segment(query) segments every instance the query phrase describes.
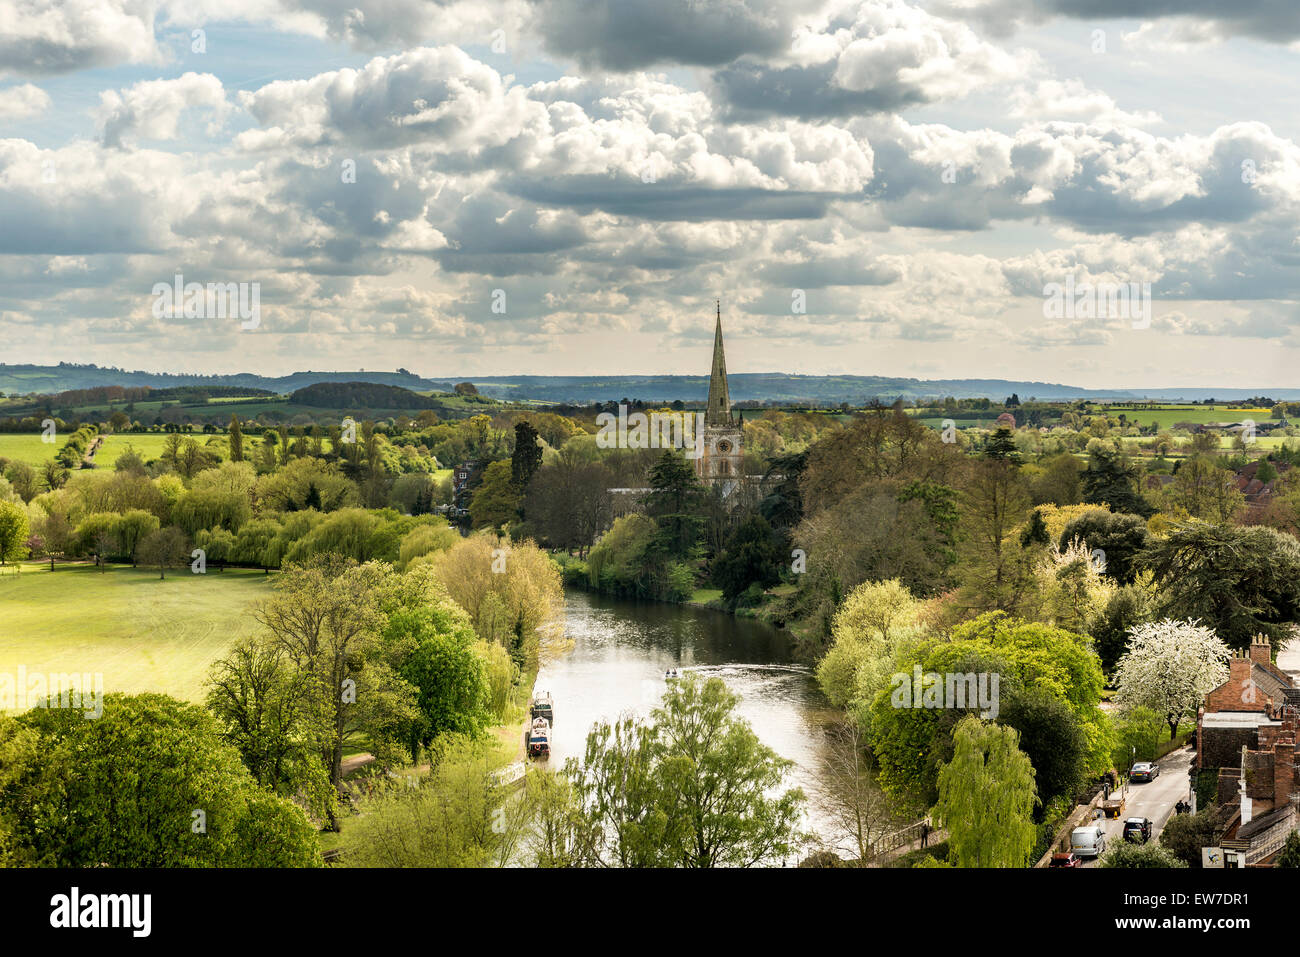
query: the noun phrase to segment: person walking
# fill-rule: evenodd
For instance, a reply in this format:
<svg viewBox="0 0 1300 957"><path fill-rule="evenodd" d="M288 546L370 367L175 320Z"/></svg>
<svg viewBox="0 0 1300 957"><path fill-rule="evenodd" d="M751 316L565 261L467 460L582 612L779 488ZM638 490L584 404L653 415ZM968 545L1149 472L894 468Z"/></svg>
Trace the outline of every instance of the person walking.
<svg viewBox="0 0 1300 957"><path fill-rule="evenodd" d="M928 845L928 837L930 830L929 820L922 821L921 834L921 848L926 848Z"/></svg>

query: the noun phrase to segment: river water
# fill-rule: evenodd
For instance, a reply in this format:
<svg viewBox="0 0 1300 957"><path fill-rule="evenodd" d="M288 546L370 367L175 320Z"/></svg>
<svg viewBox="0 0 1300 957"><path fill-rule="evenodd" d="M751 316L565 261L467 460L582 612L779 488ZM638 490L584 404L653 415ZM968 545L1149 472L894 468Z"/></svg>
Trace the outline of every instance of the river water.
<svg viewBox="0 0 1300 957"><path fill-rule="evenodd" d="M664 673L669 667L720 678L741 698L737 711L767 746L794 763L785 783L802 788L807 796L804 829L833 845L829 818L817 796L825 752L825 726L836 714L818 688L810 669L793 661L790 640L786 632L769 625L703 608L614 598L572 589L566 593L566 628L575 645L569 653L543 667L535 688L552 692L556 715L552 736L551 769L561 769L567 757L582 759L587 732L598 719L614 720L626 711L644 717L658 705L665 687Z"/></svg>

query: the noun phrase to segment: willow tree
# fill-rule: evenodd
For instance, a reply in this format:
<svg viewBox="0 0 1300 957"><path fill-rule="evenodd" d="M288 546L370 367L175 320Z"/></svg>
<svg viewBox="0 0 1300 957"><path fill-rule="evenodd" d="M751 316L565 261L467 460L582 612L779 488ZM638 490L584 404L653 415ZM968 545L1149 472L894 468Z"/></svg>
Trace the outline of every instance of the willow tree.
<svg viewBox="0 0 1300 957"><path fill-rule="evenodd" d="M937 826L948 829L949 860L958 867L1026 867L1038 836L1031 815L1037 799L1034 770L1027 756L1019 750L1019 732L971 715L960 722L954 733L954 758L940 770L938 778L939 799L931 814Z"/></svg>

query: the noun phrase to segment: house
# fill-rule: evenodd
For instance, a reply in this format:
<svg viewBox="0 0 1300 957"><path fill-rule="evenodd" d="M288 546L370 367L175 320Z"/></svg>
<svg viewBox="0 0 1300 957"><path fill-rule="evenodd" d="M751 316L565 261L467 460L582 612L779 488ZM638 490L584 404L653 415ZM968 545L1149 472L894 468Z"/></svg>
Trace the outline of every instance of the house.
<svg viewBox="0 0 1300 957"><path fill-rule="evenodd" d="M1296 770L1300 763L1297 745L1300 722L1300 693L1289 675L1273 665L1270 642L1263 636L1256 636L1248 651L1230 658L1228 679L1208 694L1198 715L1196 774L1216 775L1216 800L1224 812L1221 846L1248 866L1268 866L1290 833L1300 827L1300 784Z"/></svg>
<svg viewBox="0 0 1300 957"><path fill-rule="evenodd" d="M1247 505L1258 506L1266 504L1274 494L1277 478L1289 470L1290 465L1284 462L1270 463L1275 471L1275 477L1264 481L1257 476L1264 459L1258 459L1248 463L1234 474L1233 486L1244 495Z"/></svg>

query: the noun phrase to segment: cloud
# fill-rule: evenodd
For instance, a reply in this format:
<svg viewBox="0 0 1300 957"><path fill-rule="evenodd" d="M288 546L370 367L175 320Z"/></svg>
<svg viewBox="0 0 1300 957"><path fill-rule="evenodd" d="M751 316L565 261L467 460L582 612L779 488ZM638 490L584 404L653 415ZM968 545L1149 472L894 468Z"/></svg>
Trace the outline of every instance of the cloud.
<svg viewBox="0 0 1300 957"><path fill-rule="evenodd" d="M787 47L796 13L815 4L785 0L715 0L706 4L693 0L539 0L535 21L550 52L574 58L585 66L632 72L661 62L711 67L728 63L743 55L774 56Z"/></svg>
<svg viewBox="0 0 1300 957"><path fill-rule="evenodd" d="M303 80L277 81L252 92L240 91L240 104L259 122L261 129L242 132L235 140L238 147L249 150L348 144L375 150L415 142L437 143L446 151L476 156L485 149L502 146L545 120L545 107L529 100L524 87L511 86L494 70L454 46L418 48L390 57L373 58L363 68L334 71Z"/></svg>
<svg viewBox="0 0 1300 957"><path fill-rule="evenodd" d="M0 120L15 120L37 115L49 108L51 101L47 93L33 84L27 83L0 89Z"/></svg>
<svg viewBox="0 0 1300 957"><path fill-rule="evenodd" d="M153 0L0 0L0 74L51 75L122 63L161 63L161 54L155 43L154 22L159 4Z"/></svg>
<svg viewBox="0 0 1300 957"><path fill-rule="evenodd" d="M1146 20L1169 19L1182 22L1181 37L1184 41L1200 36L1208 40L1242 36L1264 41L1287 43L1300 38L1300 7L1286 0L1237 0L1229 4L1218 0L1153 0L1139 4L1128 0L931 0L929 7L946 15L963 16L979 23L987 30L1005 33L1025 23L1042 23L1055 18L1091 20L1141 19Z"/></svg>
<svg viewBox="0 0 1300 957"><path fill-rule="evenodd" d="M984 85L1013 78L1025 62L980 39L966 24L934 17L924 10L888 0L868 0L862 3L836 3L825 13L800 25L786 54L763 58L748 56L715 71L711 79L718 98L731 111L741 116L786 115L809 117L830 117L887 112L963 96Z"/></svg>
<svg viewBox="0 0 1300 957"><path fill-rule="evenodd" d="M1019 119L1076 121L1109 125L1144 126L1160 122L1160 116L1153 111L1129 112L1120 109L1113 98L1103 92L1091 89L1078 79L1059 80L1051 78L1039 82L1033 89L1021 88L1012 97L1011 115Z"/></svg>
<svg viewBox="0 0 1300 957"><path fill-rule="evenodd" d="M101 140L105 146L120 147L136 139L168 140L176 138L179 120L184 110L200 108L208 110L213 116L208 132L214 134L231 111L221 81L213 75L189 72L176 79L139 82L126 90L101 92L97 114L101 127Z"/></svg>

